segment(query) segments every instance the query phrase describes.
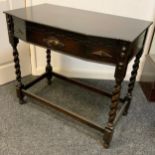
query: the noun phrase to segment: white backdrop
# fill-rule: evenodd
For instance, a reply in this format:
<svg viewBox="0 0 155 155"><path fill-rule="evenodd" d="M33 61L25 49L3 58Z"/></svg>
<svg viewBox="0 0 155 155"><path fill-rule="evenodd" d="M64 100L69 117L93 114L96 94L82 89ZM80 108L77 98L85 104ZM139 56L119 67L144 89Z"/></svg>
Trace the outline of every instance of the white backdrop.
<svg viewBox="0 0 155 155"><path fill-rule="evenodd" d="M27 5L34 5L42 3L48 3L76 8L84 9L85 10L89 10L111 14L129 17L147 20L154 20L155 14L155 0L116 0L63 0L59 1L57 0L29 0ZM114 67L111 66L92 63L76 59L68 56L62 55L53 52L52 57L52 63L56 71L69 76L75 77L92 78L113 79ZM44 71L45 63L45 53L42 48L31 46L31 50L32 72L33 74L37 75L43 72ZM139 79L145 59L145 55L147 52L148 47L149 43L149 39L148 37L147 42L145 49L144 55L143 55L140 67L140 71L137 79ZM131 71L131 68L133 61L129 65L128 69L126 79L128 79ZM149 34L149 35L152 33L150 29Z"/></svg>

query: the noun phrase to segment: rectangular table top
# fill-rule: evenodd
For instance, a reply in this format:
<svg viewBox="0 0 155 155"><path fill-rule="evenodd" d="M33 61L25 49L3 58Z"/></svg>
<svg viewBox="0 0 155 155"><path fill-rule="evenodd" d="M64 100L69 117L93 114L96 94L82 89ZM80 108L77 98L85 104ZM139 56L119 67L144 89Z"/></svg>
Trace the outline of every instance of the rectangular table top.
<svg viewBox="0 0 155 155"><path fill-rule="evenodd" d="M5 13L22 19L26 21L37 23L66 30L92 36L104 37L105 38L117 39L131 42L135 40L138 36L150 26L151 22L147 21L129 18L117 16L94 12L77 9L60 6L53 5L47 4L40 4L42 5L37 5L35 6L7 11Z"/></svg>

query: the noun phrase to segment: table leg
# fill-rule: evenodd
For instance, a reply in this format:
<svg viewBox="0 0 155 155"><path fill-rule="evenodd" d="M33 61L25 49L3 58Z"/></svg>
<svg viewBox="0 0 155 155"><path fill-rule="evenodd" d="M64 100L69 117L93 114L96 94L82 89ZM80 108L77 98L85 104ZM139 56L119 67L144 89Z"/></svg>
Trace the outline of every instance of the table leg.
<svg viewBox="0 0 155 155"><path fill-rule="evenodd" d="M47 76L48 84L51 84L52 75L52 71L51 60L51 50L49 49L46 50L47 56L46 55L47 61L46 70Z"/></svg>
<svg viewBox="0 0 155 155"><path fill-rule="evenodd" d="M103 139L104 141L104 147L107 148L108 148L110 143L112 139L114 128L113 123L115 119L118 105L120 96L121 86L121 81L116 79L116 82L113 93L112 94L112 98L110 108L109 117L108 122L105 128L105 131Z"/></svg>
<svg viewBox="0 0 155 155"><path fill-rule="evenodd" d="M22 92L22 88L24 88L24 85L22 84L21 75L20 65L19 56L17 48L17 43L18 45L19 39L15 37L14 36L14 25L12 17L10 15L6 15L7 26L8 28L9 41L13 49L13 54L15 66L16 82L17 83L16 86L17 95L19 99L19 103L22 104L24 103L24 94Z"/></svg>
<svg viewBox="0 0 155 155"><path fill-rule="evenodd" d="M105 129L104 135L103 137L104 143L104 147L107 148L108 148L112 139L113 134L114 130L114 123L116 116L118 106L120 98L121 86L121 84L125 76L128 63L127 60L127 47L125 46L123 46L121 50L120 56L117 66L116 64L115 75L115 84L114 89L112 95L110 108L108 121L106 126Z"/></svg>
<svg viewBox="0 0 155 155"><path fill-rule="evenodd" d="M127 105L125 109L123 114L126 115L127 115L130 105L132 97L132 92L135 84L137 73L139 66L140 60L142 53L142 49L136 56L133 67L133 70L132 70L130 79L128 87L128 92L125 98L125 102L127 102Z"/></svg>
<svg viewBox="0 0 155 155"><path fill-rule="evenodd" d="M19 41L17 38L13 38L14 41L13 42L12 46L13 50L13 54L15 66L16 80L17 83L16 86L17 95L19 99L19 103L21 104L25 103L24 100L24 94L22 93L22 89L24 86L22 83L21 73L20 66L19 53L18 55L17 45Z"/></svg>

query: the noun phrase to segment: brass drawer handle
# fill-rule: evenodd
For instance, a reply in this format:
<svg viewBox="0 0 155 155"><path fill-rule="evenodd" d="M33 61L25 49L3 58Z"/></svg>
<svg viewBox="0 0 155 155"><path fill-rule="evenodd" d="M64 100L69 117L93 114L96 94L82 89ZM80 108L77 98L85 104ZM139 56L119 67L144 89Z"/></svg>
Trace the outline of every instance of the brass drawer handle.
<svg viewBox="0 0 155 155"><path fill-rule="evenodd" d="M112 57L109 53L109 51L105 50L99 50L92 53L92 54L97 56L106 57Z"/></svg>
<svg viewBox="0 0 155 155"><path fill-rule="evenodd" d="M53 46L56 47L64 47L64 44L61 42L56 38L53 37L48 39L43 39L44 43L45 41L47 45L51 47Z"/></svg>

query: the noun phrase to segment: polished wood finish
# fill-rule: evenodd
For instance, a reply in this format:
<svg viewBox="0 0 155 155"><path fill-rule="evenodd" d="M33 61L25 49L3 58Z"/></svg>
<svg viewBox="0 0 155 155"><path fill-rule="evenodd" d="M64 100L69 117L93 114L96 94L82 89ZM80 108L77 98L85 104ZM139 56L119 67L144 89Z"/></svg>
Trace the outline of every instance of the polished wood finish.
<svg viewBox="0 0 155 155"><path fill-rule="evenodd" d="M47 73L45 73L43 74L30 82L29 83L24 85L24 89L27 89L31 87L46 77L47 77L48 80L48 76Z"/></svg>
<svg viewBox="0 0 155 155"><path fill-rule="evenodd" d="M11 45L13 49L13 54L15 67L16 81L16 87L17 95L19 99L19 103L22 104L24 103L24 95L21 90L22 90L22 89L24 86L22 82L21 75L20 65L19 56L17 48L17 44L19 43L19 39L15 37L14 36L14 27L13 20L12 16L6 15L7 24L8 28L9 40Z"/></svg>
<svg viewBox="0 0 155 155"><path fill-rule="evenodd" d="M36 99L57 110L67 114L72 117L104 133L103 139L105 148L109 147L114 131L115 126L118 119L123 112L127 112L130 104L129 97L131 96L138 69L139 61L142 54L148 27L150 26L151 22L127 18L81 10L45 4L41 5L4 12L6 13L6 15L10 42L13 48L14 57L17 80L18 84L17 87L19 100L22 100L25 95ZM50 83L52 76L55 76L88 89L90 89L98 93L104 94L111 97L111 102L108 121L104 129L95 123L88 120L74 113L56 105L42 98L25 90L32 86L45 77L48 79L48 83ZM115 66L115 71L114 75L115 79L115 86L112 94L102 91L87 85L68 78L53 72L51 64L51 49L72 56L89 61L94 61L98 63L107 63ZM17 47L18 39L37 45L41 46L46 48L47 58L47 63L45 71L45 74L24 86L21 80L21 75ZM126 70L129 62L135 55L136 58L132 74L129 85L128 93L124 99L120 99L121 85L126 74ZM120 100L124 102L118 114L117 111Z"/></svg>
<svg viewBox="0 0 155 155"><path fill-rule="evenodd" d="M131 71L131 76L129 82L128 88L128 92L125 98L126 98L127 105L125 109L124 114L125 116L128 112L129 106L130 106L132 97L132 93L135 83L137 74L139 67L140 59L142 55L145 42L145 40L143 40L143 44L142 48L143 47L136 55L135 60L133 66L132 73ZM147 34L146 32L145 36Z"/></svg>
<svg viewBox="0 0 155 155"><path fill-rule="evenodd" d="M46 71L47 76L48 84L51 84L52 75L52 71L51 60L51 53L50 49L47 49L46 54L47 52L47 57L46 55L47 60Z"/></svg>
<svg viewBox="0 0 155 155"><path fill-rule="evenodd" d="M44 4L42 5L34 6L33 9L30 7L23 9L18 9L11 11L7 11L4 13L12 15L14 26L14 35L19 38L25 41L41 46L51 48L55 50L60 51L73 56L82 58L103 63L103 62L112 63L116 64L119 59L118 55L122 47L128 48L131 45L131 48L137 48L133 50L130 50L128 54L131 57L137 53L142 42L144 38L145 29L152 23L150 22L116 16L98 13L63 7L51 5ZM40 10L44 10L45 11L40 14ZM50 18L47 17L50 13ZM134 43L132 45L130 43Z"/></svg>
<svg viewBox="0 0 155 155"><path fill-rule="evenodd" d="M25 21L26 22L33 22L38 24L42 24L50 27L57 28L65 30L72 32L76 32L82 34L88 35L90 36L94 36L117 39L133 42L151 23L151 22L123 17L111 15L89 11L85 11L83 10L66 7L47 4L42 4L36 6L13 10L14 11L6 11L5 13L9 14Z"/></svg>

